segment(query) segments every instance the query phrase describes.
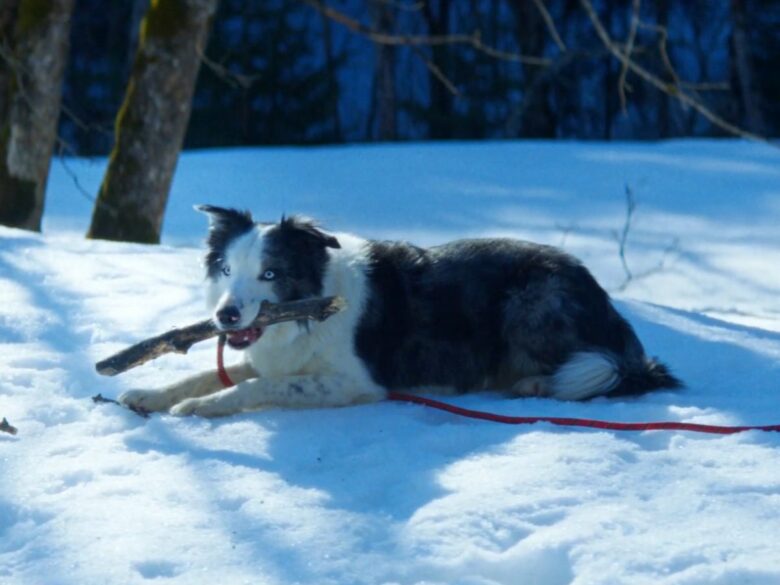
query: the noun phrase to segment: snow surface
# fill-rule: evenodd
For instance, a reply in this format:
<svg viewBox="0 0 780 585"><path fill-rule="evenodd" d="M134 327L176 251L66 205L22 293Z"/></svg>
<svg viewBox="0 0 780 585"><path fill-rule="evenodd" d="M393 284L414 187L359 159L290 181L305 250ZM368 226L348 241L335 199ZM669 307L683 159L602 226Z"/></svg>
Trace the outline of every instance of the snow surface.
<svg viewBox="0 0 780 585"><path fill-rule="evenodd" d="M156 416L147 421L113 405L92 405L90 395L114 396L129 387L155 387L213 366L213 344L195 348L186 356L168 356L116 378L97 377L93 362L141 338L204 318L200 244L206 223L190 206L204 201L249 208L261 219L299 211L321 218L329 227L429 244L463 236L508 235L561 245L582 258L615 297L650 352L668 362L688 388L633 399L564 403L538 399L508 400L493 392L448 399L459 405L509 414L591 417L624 421L673 420L721 424L774 424L780 420L780 156L770 147L734 141L680 141L647 145L525 142L189 152L182 157L172 193L162 247L84 241L91 203L79 190L95 193L106 161L67 160L53 165L44 236L0 228L0 415L19 428L19 436L0 435L0 584L383 584L766 584L780 584L780 435L756 432L725 437L676 432L617 433L536 426L516 427L464 419L416 406L388 403L323 411L264 411L214 421ZM625 257L636 279L625 285L615 234L623 227L627 184L638 202Z"/></svg>

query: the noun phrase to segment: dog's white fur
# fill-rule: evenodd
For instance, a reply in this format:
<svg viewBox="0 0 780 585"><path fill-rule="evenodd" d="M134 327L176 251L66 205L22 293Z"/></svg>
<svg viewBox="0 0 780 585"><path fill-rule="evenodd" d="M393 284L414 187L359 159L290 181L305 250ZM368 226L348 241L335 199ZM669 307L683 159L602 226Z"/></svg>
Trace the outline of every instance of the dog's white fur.
<svg viewBox="0 0 780 585"><path fill-rule="evenodd" d="M585 400L608 393L619 383L618 365L605 354L597 352L576 352L553 374L548 376L535 376L522 379L512 389L514 394L524 397L548 397L560 400L573 401Z"/></svg>
<svg viewBox="0 0 780 585"><path fill-rule="evenodd" d="M375 383L361 360L355 354L352 337L366 297L366 241L350 234L338 233L341 249L329 249L329 261L323 284L322 296L339 295L346 299L348 309L307 330L296 323L283 323L267 328L259 341L244 350L246 364L227 371L237 385L224 390L215 370L159 390L130 390L119 397L120 402L152 411L170 410L175 415L223 416L238 412L272 406L291 408L333 407L382 400L387 392ZM255 278L261 271L262 235L266 227L258 226L238 238L228 247L226 262L230 269L230 277L209 281L207 299L212 311L231 303L241 307L241 327L248 327L264 299L276 300L270 285Z"/></svg>

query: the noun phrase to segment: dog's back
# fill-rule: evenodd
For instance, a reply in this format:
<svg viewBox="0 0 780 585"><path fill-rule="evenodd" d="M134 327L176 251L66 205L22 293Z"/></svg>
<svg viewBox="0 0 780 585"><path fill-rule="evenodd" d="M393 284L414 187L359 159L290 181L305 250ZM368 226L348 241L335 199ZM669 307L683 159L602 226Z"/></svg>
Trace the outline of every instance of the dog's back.
<svg viewBox="0 0 780 585"><path fill-rule="evenodd" d="M540 395L566 399L585 399L599 395L624 395L680 385L661 363L647 358L631 326L616 312L606 293L576 259L552 247L506 239L461 240L428 250L397 242L375 242L368 244L367 297L364 311L355 333L355 350L380 385L394 390L442 385L464 391L487 388L508 389L520 395Z"/></svg>

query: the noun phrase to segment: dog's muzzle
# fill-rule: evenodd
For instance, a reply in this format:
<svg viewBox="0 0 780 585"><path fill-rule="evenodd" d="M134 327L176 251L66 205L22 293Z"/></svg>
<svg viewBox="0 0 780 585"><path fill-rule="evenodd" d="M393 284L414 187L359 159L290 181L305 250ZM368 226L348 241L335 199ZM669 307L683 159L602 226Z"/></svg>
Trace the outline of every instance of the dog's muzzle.
<svg viewBox="0 0 780 585"><path fill-rule="evenodd" d="M227 344L233 349L241 350L246 348L257 341L262 336L264 329L260 327L254 327L235 331L226 331L225 333L227 337Z"/></svg>
<svg viewBox="0 0 780 585"><path fill-rule="evenodd" d="M248 347L262 336L264 329L261 327L253 327L242 329L233 329L241 321L241 315L240 311L236 306L228 305L218 310L215 316L219 327L226 335L228 344L231 348L240 350Z"/></svg>

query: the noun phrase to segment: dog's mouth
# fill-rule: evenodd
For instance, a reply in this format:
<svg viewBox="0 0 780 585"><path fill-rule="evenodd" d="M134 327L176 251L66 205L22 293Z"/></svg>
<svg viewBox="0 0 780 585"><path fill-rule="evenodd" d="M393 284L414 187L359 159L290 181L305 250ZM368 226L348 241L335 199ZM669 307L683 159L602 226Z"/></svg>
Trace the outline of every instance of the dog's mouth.
<svg viewBox="0 0 780 585"><path fill-rule="evenodd" d="M225 332L227 339L227 344L233 349L239 350L247 348L258 340L262 335L265 330L261 327L252 327L245 329Z"/></svg>

